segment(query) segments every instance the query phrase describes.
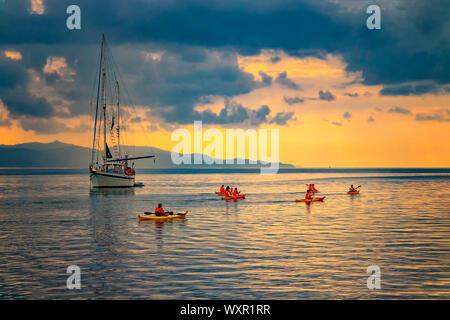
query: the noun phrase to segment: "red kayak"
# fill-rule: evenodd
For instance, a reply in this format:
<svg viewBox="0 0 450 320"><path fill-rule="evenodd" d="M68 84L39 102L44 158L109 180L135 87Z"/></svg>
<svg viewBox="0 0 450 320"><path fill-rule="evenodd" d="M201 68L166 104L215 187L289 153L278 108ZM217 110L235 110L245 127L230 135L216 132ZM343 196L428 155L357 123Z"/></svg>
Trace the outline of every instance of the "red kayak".
<svg viewBox="0 0 450 320"><path fill-rule="evenodd" d="M244 193L243 195L239 195L236 197L223 197L222 200L232 200L245 199L246 195Z"/></svg>

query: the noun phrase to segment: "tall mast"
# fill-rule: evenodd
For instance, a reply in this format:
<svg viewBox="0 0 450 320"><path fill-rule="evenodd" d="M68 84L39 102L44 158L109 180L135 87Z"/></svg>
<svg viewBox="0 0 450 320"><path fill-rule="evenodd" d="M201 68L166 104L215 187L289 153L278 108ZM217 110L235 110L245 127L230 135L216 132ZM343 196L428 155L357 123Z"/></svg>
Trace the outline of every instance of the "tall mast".
<svg viewBox="0 0 450 320"><path fill-rule="evenodd" d="M117 99L117 142L119 155L119 159L121 157L120 142L120 108L119 89L119 85L118 81L116 81Z"/></svg>
<svg viewBox="0 0 450 320"><path fill-rule="evenodd" d="M103 117L104 149L104 162L105 168L106 170L107 157L107 153L106 132L106 75L105 52L105 37L103 33L102 35L102 58L103 56L102 63L102 95L103 113Z"/></svg>

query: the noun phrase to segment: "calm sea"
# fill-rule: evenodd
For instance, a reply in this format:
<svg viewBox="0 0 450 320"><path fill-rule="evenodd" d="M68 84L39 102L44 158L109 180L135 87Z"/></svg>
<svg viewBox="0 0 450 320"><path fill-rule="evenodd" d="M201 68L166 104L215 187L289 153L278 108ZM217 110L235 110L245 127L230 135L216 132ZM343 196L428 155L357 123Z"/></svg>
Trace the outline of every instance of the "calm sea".
<svg viewBox="0 0 450 320"><path fill-rule="evenodd" d="M154 173L139 174L137 179L146 186L127 190L89 190L88 174L66 174L59 170L22 172L5 169L0 174L0 298L39 299L346 299L450 299L450 170L303 170L268 176L245 172L224 174L211 172L206 174ZM138 222L137 214L153 209L161 201L165 208L175 211L190 210L186 220L166 222ZM213 193L221 184L237 186L247 194L247 200L226 203ZM305 183L314 183L326 200L322 203L296 203L294 199L304 197ZM69 290L66 286L68 265L78 265L81 269L81 290ZM381 290L367 289L367 268L376 264L381 270ZM361 194L351 196L346 194L349 184L362 185Z"/></svg>

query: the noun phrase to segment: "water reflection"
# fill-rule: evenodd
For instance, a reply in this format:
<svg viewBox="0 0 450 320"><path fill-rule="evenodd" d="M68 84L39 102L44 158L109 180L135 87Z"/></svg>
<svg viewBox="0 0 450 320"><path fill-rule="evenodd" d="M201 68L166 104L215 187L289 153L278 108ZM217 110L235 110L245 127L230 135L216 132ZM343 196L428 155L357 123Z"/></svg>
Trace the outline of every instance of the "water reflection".
<svg viewBox="0 0 450 320"><path fill-rule="evenodd" d="M135 194L135 188L90 188L89 192L90 196L131 196Z"/></svg>
<svg viewBox="0 0 450 320"><path fill-rule="evenodd" d="M256 174L220 175L163 175L154 174L140 176L147 187L136 189L98 189L88 192L88 179L84 176L73 176L68 186L67 176L2 177L1 182L7 201L0 197L0 271L1 279L0 298L99 298L256 299L314 299L401 298L450 298L448 198L450 200L450 178L366 178L357 179L365 187L361 195L348 196L346 189L356 178L341 176L282 174L269 177ZM137 215L155 207L159 201L174 211L190 210L186 220L138 222ZM248 197L244 201L224 202L206 191L216 190L227 178L245 187ZM327 196L323 203L296 203L299 181L304 178L307 182L320 180L320 195ZM82 273L82 291L65 290L66 269L69 264L81 265ZM378 264L383 271L382 290L370 291L366 286L368 264ZM434 190L424 200L423 190Z"/></svg>

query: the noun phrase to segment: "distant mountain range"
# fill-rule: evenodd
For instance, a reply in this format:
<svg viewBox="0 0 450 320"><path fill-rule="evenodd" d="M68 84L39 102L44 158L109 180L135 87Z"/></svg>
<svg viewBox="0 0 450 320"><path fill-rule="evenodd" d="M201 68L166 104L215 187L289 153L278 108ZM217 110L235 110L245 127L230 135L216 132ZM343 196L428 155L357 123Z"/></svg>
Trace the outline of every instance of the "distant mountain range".
<svg viewBox="0 0 450 320"><path fill-rule="evenodd" d="M84 147L64 143L57 141L50 143L28 143L13 145L0 145L0 167L25 167L48 168L88 168L90 161L91 149ZM159 169L182 168L260 168L261 164L248 164L248 160L245 160L246 165L237 165L237 160L234 161L235 164L213 165L204 164L200 165L176 165L172 163L171 156L171 152L153 147L131 146L124 146L124 150L131 150L130 154L133 156L156 155L155 159L145 159L136 161L138 168L152 168ZM279 167L289 168L293 168L293 165L280 163Z"/></svg>

